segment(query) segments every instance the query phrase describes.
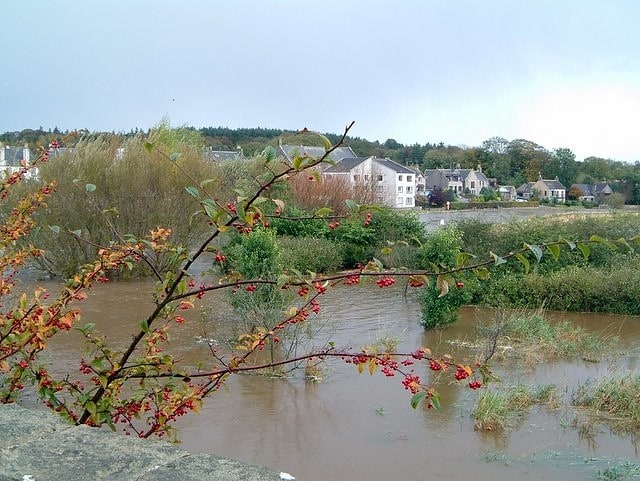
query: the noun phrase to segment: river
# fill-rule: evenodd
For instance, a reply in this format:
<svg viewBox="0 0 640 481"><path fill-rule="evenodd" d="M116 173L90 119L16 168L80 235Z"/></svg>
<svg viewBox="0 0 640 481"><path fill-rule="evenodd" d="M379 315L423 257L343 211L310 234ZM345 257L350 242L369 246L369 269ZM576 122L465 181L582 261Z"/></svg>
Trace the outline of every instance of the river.
<svg viewBox="0 0 640 481"><path fill-rule="evenodd" d="M470 414L479 393L459 384L440 383L442 410L411 409L410 396L397 378L357 373L354 367L337 361L324 364L320 382L306 381L300 371L285 379L256 376L235 376L206 402L201 413L182 417L178 425L182 447L192 452L204 452L266 466L293 474L298 480L353 481L452 479L494 480L499 479L576 481L596 478L598 472L622 459L639 462L634 438L616 435L602 427L588 436L571 425L576 413L569 408L551 412L543 408L535 408L507 433L475 432ZM467 355L449 342L453 340L473 340L476 323L495 314L491 311L468 306L461 310L461 320L448 330L426 332L418 326L419 306L415 299L405 297L400 286L382 289L375 286L333 289L321 298L322 312L310 325L323 327L317 332L310 330L310 344L320 346L330 339L337 346L357 347L388 335L396 337L402 350L414 350L422 345L458 356ZM496 364L495 369L504 379L492 389L519 381L531 384L555 382L567 398L573 386L610 372L637 369L640 328L639 318L605 315L549 313L556 320L565 319L604 335L619 335L628 354L597 363L576 359L516 368ZM139 320L148 314L150 283L137 281L102 284L84 301L82 322L93 322L116 344L127 342ZM201 316L192 316L172 342L176 354L187 359L207 355L199 338L215 336L225 318L206 309ZM49 361L58 371L76 370L81 348L74 334L61 336L52 344ZM419 366L416 372L426 379L431 373L426 366Z"/></svg>

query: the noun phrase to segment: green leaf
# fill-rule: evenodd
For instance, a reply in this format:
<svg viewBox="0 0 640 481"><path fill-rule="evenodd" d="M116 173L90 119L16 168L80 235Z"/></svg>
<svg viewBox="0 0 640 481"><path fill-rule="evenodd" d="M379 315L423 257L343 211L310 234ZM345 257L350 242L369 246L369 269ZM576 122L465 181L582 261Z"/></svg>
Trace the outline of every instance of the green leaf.
<svg viewBox="0 0 640 481"><path fill-rule="evenodd" d="M466 266L475 256L469 253L465 252L459 252L456 256L456 267L460 268Z"/></svg>
<svg viewBox="0 0 640 481"><path fill-rule="evenodd" d="M345 201L345 205L346 203L348 209L352 211L357 211L359 206L356 202L350 199L346 199Z"/></svg>
<svg viewBox="0 0 640 481"><path fill-rule="evenodd" d="M153 143L147 141L147 142L144 143L144 148L148 151L146 152L150 152L152 151L154 147Z"/></svg>
<svg viewBox="0 0 640 481"><path fill-rule="evenodd" d="M551 244L546 246L547 248L551 253L555 261L558 261L560 254L560 246L557 244Z"/></svg>
<svg viewBox="0 0 640 481"><path fill-rule="evenodd" d="M72 231L71 234L78 238L81 237L82 233L82 230L80 229L79 229Z"/></svg>
<svg viewBox="0 0 640 481"><path fill-rule="evenodd" d="M181 154L177 152L173 152L175 153L170 154L169 159L173 162L178 162L176 161L180 158Z"/></svg>
<svg viewBox="0 0 640 481"><path fill-rule="evenodd" d="M143 320L139 322L139 327L144 333L149 334L150 332L150 331L147 320Z"/></svg>
<svg viewBox="0 0 640 481"><path fill-rule="evenodd" d="M577 242L577 247L582 253L584 258L587 259L589 258L591 251L591 249L589 245L583 242L579 242L578 244Z"/></svg>
<svg viewBox="0 0 640 481"><path fill-rule="evenodd" d="M516 253L515 256L521 263L523 266L525 270L525 274L528 274L530 269L530 264L528 260L525 256L520 253Z"/></svg>
<svg viewBox="0 0 640 481"><path fill-rule="evenodd" d="M60 230L60 227L57 225L48 225L49 229L56 234L59 234Z"/></svg>
<svg viewBox="0 0 640 481"><path fill-rule="evenodd" d="M94 184L88 183L85 185L85 189L87 193L90 193L95 191L96 189L96 185Z"/></svg>
<svg viewBox="0 0 640 481"><path fill-rule="evenodd" d="M507 261L503 258L490 251L490 256L494 259L494 263L497 267L497 265L505 264Z"/></svg>
<svg viewBox="0 0 640 481"><path fill-rule="evenodd" d="M97 407L95 403L92 401L90 400L85 403L84 407L90 414L94 415L97 411Z"/></svg>
<svg viewBox="0 0 640 481"><path fill-rule="evenodd" d="M299 171L301 167L302 163L305 159L305 157L298 155L296 155L292 160L292 167L297 171Z"/></svg>
<svg viewBox="0 0 640 481"><path fill-rule="evenodd" d="M327 150L331 149L332 145L331 141L325 136L319 133L316 134L319 136L323 143L325 150Z"/></svg>
<svg viewBox="0 0 640 481"><path fill-rule="evenodd" d="M525 246L533 253L539 263L543 255L543 252L541 248L537 245L532 245L525 243Z"/></svg>
<svg viewBox="0 0 640 481"><path fill-rule="evenodd" d="M590 242L602 244L606 246L612 250L617 250L616 246L608 240L599 236L595 235L592 235L589 240Z"/></svg>
<svg viewBox="0 0 640 481"><path fill-rule="evenodd" d="M575 250L576 246L576 244L572 241L566 239L562 239L562 241L564 241L571 250Z"/></svg>
<svg viewBox="0 0 640 481"><path fill-rule="evenodd" d="M473 270L473 271L476 276L479 280L487 280L489 277L489 270L485 267L479 267L474 269Z"/></svg>
<svg viewBox="0 0 640 481"><path fill-rule="evenodd" d="M315 216L318 217L324 217L331 214L332 213L332 209L328 207L324 207L319 209L315 212Z"/></svg>
<svg viewBox="0 0 640 481"><path fill-rule="evenodd" d="M439 410L441 409L441 405L440 398L438 394L432 394L431 401L432 404L434 409Z"/></svg>
<svg viewBox="0 0 640 481"><path fill-rule="evenodd" d="M197 199L201 198L200 197L199 191L196 187L192 186L189 186L185 188L185 189L190 195Z"/></svg>
<svg viewBox="0 0 640 481"><path fill-rule="evenodd" d="M410 402L413 409L416 409L420 403L424 398L427 394L423 391L420 391L413 395Z"/></svg>

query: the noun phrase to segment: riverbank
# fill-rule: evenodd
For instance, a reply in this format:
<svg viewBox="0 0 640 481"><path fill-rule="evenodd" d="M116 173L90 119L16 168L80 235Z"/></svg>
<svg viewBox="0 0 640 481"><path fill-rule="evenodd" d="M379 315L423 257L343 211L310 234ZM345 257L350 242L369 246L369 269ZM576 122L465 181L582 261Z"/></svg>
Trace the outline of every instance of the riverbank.
<svg viewBox="0 0 640 481"><path fill-rule="evenodd" d="M276 473L261 467L207 454L191 454L169 443L128 437L105 430L83 426L70 425L49 412L26 409L14 404L0 405L0 479L6 481L84 481L88 480L135 481L278 481L295 479L286 473Z"/></svg>

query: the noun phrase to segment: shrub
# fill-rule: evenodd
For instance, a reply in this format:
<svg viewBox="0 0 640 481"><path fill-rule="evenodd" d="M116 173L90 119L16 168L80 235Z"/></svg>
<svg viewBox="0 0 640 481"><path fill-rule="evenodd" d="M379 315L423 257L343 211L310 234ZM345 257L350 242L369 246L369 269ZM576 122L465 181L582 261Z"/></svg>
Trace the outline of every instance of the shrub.
<svg viewBox="0 0 640 481"><path fill-rule="evenodd" d="M313 237L287 237L278 237L277 242L281 254L282 264L289 269L294 269L304 272L310 271L320 273L328 273L337 271L343 266L343 250L341 246L328 239Z"/></svg>
<svg viewBox="0 0 640 481"><path fill-rule="evenodd" d="M69 276L81 266L95 258L99 246L106 246L117 239L117 235L130 235L141 238L158 226L171 228L174 236L189 245L194 244L210 227L204 222L185 222L199 206L191 196L185 195L185 188L191 181L183 176L182 169L197 178L204 179L220 177L218 168L203 161L200 150L183 144L183 154L173 162L156 152L149 153L144 147L144 139L137 137L121 143L119 139L101 137L96 140L80 141L74 150L54 156L40 170L40 183L47 183L55 179L58 185L57 193L52 198L46 211L38 213L38 223L44 226L58 226L60 234L46 228L40 229L34 240L45 249L46 255L39 259L38 266L54 275ZM155 260L157 270L170 269L172 259L161 256ZM147 274L144 270L137 273Z"/></svg>

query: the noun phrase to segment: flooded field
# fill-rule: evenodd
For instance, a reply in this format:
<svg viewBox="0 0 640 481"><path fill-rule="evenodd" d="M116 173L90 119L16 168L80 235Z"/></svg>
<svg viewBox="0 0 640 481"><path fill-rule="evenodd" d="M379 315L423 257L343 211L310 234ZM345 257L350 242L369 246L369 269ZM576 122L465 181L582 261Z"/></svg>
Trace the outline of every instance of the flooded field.
<svg viewBox="0 0 640 481"><path fill-rule="evenodd" d="M574 359L518 366L497 363L493 366L503 382L490 385L488 389L505 389L514 383L539 384L554 383L565 404L554 410L535 407L504 433L477 432L470 414L480 392L447 382L438 384L443 406L440 411L410 408L410 394L402 388L401 379L358 373L354 367L337 361L324 364L320 382L306 381L300 371L284 379L261 376L237 376L230 379L226 387L207 400L201 414L183 417L178 425L184 449L225 456L291 473L301 480L471 479L481 481L504 479L583 481L639 463L635 436L616 435L600 424L586 433L577 420L584 414L568 405L572 391L580 383L589 382L604 375L638 370L638 349L640 338L640 318L603 315L549 313L555 320L565 320L606 336L619 336L624 353L610 358L605 352L600 363ZM413 350L424 345L440 353L451 353L460 359L474 354L458 345L460 340L474 343L477 322L491 318L495 312L472 307L462 308L462 318L453 328L427 333L418 326L419 306L415 299L404 297L401 288L358 287L336 289L322 299L322 314L311 324L322 329L309 331L309 345L322 345L330 339L338 346L358 347L387 335L397 338L401 350ZM125 342L140 318L147 314L149 283L121 282L109 284L92 293L83 308L83 322L93 322L115 342ZM187 360L207 355L198 338L215 336L224 327L224 316L206 314L185 324L184 335L173 340L176 353ZM50 360L59 370L74 369L79 347L77 337L67 336L58 338ZM425 365L415 371L426 379L432 374Z"/></svg>

